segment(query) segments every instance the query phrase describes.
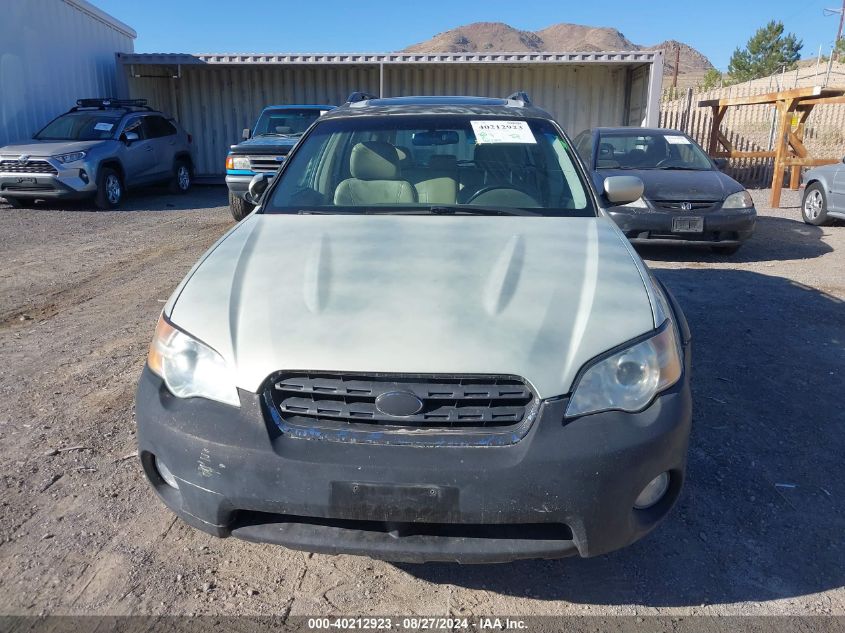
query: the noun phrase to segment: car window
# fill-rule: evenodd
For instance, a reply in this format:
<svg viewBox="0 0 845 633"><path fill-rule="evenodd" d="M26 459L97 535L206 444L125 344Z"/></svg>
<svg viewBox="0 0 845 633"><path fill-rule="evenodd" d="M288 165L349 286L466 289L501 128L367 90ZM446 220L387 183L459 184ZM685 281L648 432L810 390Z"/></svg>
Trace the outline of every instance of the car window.
<svg viewBox="0 0 845 633"><path fill-rule="evenodd" d="M298 136L305 132L312 123L320 117L325 110L310 108L295 109L290 107L285 109L265 110L260 116L254 130L254 136L276 135L289 136Z"/></svg>
<svg viewBox="0 0 845 633"><path fill-rule="evenodd" d="M456 115L407 116L338 118L318 123L290 158L268 197L264 212L297 212L303 208L323 212L360 212L378 207L409 210L439 206L538 209L542 215L595 215L588 188L575 164L572 149L553 123L545 119L511 120L500 117Z"/></svg>
<svg viewBox="0 0 845 633"><path fill-rule="evenodd" d="M147 139L146 133L147 131L142 117L136 117L128 120L122 133L133 132L139 135L139 139Z"/></svg>
<svg viewBox="0 0 845 633"><path fill-rule="evenodd" d="M157 138L174 135L178 132L175 127L170 121L161 116L155 115L144 116L144 127L147 138Z"/></svg>
<svg viewBox="0 0 845 633"><path fill-rule="evenodd" d="M33 137L39 140L70 140L81 141L113 139L123 113L106 111L79 111L64 114L52 121Z"/></svg>
<svg viewBox="0 0 845 633"><path fill-rule="evenodd" d="M712 170L713 166L706 154L688 136L678 133L642 134L627 132L604 132L600 133L596 165L597 169L667 169Z"/></svg>
<svg viewBox="0 0 845 633"><path fill-rule="evenodd" d="M583 161L590 167L592 167L593 139L593 135L591 130L585 130L577 136L574 142L576 150Z"/></svg>

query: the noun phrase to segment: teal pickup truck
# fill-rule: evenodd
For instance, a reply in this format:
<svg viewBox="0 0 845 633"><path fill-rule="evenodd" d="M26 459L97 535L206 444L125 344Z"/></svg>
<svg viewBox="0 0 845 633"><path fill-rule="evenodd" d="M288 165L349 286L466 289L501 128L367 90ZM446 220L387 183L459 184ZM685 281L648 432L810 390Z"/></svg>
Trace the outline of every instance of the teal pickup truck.
<svg viewBox="0 0 845 633"><path fill-rule="evenodd" d="M243 130L243 142L232 146L226 158L226 175L225 179L229 192L229 204L234 220L240 221L250 213L254 206L245 197L251 180L256 174L269 173L275 174L290 150L314 121L334 107L329 105L275 105L264 108L252 130L247 128Z"/></svg>

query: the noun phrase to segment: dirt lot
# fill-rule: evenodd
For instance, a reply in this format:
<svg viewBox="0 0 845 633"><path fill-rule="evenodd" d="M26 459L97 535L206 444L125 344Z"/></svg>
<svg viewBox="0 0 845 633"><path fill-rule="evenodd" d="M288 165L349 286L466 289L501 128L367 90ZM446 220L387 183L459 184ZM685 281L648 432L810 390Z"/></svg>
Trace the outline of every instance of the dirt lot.
<svg viewBox="0 0 845 633"><path fill-rule="evenodd" d="M787 194L785 210L768 211L766 191L754 192L761 215L755 238L733 257L663 247L641 251L684 306L695 338L694 419L687 488L671 517L647 539L625 550L598 559L524 562L502 566L396 565L356 557L311 555L229 539L217 540L178 522L152 494L134 457L133 393L156 318L166 297L202 252L231 225L224 188L204 187L183 198L154 193L132 197L120 212L90 212L76 206L16 210L0 205L0 504L0 614L482 614L845 614L845 479L842 475L845 450L845 224L820 229L801 224L796 195Z"/></svg>

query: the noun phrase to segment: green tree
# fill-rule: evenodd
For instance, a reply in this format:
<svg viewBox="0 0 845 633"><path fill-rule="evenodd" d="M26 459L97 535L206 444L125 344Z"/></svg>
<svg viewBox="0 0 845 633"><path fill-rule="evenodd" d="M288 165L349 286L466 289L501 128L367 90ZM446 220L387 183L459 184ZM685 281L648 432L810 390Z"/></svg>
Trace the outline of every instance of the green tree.
<svg viewBox="0 0 845 633"><path fill-rule="evenodd" d="M709 90L718 86L719 86L722 81L722 73L713 67L707 70L702 79L701 88L704 90Z"/></svg>
<svg viewBox="0 0 845 633"><path fill-rule="evenodd" d="M841 62L845 57L845 37L838 39L834 48L833 57Z"/></svg>
<svg viewBox="0 0 845 633"><path fill-rule="evenodd" d="M728 73L733 80L740 82L767 76L779 71L785 66L787 70L793 67L800 57L800 53L803 43L792 33L784 34L784 26L782 22L771 21L765 26L760 28L748 41L744 49L737 48L732 55L728 68Z"/></svg>

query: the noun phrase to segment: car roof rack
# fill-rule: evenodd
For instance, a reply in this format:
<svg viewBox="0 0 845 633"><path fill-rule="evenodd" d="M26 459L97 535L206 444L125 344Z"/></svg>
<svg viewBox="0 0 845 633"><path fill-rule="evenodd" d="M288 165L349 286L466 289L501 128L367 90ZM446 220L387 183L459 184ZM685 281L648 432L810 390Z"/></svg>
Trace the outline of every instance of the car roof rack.
<svg viewBox="0 0 845 633"><path fill-rule="evenodd" d="M367 100L376 99L377 97L369 93L357 91L350 94L347 99L347 103L354 103Z"/></svg>
<svg viewBox="0 0 845 633"><path fill-rule="evenodd" d="M70 111L75 111L81 108L114 109L126 109L153 110L147 104L147 99L117 99L108 97L106 98L95 98L77 99L77 105Z"/></svg>
<svg viewBox="0 0 845 633"><path fill-rule="evenodd" d="M510 100L514 100L521 101L526 105L531 105L531 101L528 95L525 91L516 91L506 97L506 99Z"/></svg>

